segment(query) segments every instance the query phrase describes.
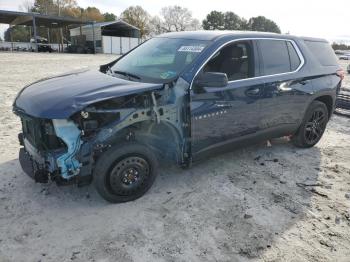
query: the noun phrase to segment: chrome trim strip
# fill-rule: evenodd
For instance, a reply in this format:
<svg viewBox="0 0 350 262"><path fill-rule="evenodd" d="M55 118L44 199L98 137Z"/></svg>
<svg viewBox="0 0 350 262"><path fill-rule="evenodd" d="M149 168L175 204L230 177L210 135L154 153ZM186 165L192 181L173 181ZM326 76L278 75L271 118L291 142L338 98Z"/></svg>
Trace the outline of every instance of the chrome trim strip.
<svg viewBox="0 0 350 262"><path fill-rule="evenodd" d="M286 41L291 42L297 53L300 60L300 64L298 68L296 70L289 72L282 73L270 75L260 76L249 78L236 80L228 81L228 83L238 82L242 82L244 81L257 79L276 76L292 74L298 72L304 66L305 62L304 56L303 55L298 46L295 42L294 40L282 38L238 38L240 39L235 39L230 41L223 44L214 51L206 60L197 71L193 78L191 82L190 89L191 91L194 80L198 74L207 63L216 53L219 50L225 46L235 42L243 41L256 40L265 40L282 41Z"/></svg>

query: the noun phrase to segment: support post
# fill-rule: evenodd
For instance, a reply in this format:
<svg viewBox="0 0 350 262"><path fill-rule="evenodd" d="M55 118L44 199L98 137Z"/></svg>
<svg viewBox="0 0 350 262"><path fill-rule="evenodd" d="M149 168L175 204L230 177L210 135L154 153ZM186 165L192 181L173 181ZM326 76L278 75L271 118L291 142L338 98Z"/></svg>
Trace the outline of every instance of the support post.
<svg viewBox="0 0 350 262"><path fill-rule="evenodd" d="M32 18L33 18L32 22L33 20L33 28L34 40L35 48L35 52L38 52L37 36L37 31L35 17L33 14Z"/></svg>
<svg viewBox="0 0 350 262"><path fill-rule="evenodd" d="M13 37L12 30L12 26L10 26L9 29L10 38L11 46L11 52L13 52Z"/></svg>
<svg viewBox="0 0 350 262"><path fill-rule="evenodd" d="M68 26L65 27L66 35L66 47L68 48L69 45L68 38L69 33Z"/></svg>
<svg viewBox="0 0 350 262"><path fill-rule="evenodd" d="M63 54L64 51L64 41L63 37L64 39L63 34L63 28L61 27L59 28L60 36L60 46L61 48L60 49Z"/></svg>
<svg viewBox="0 0 350 262"><path fill-rule="evenodd" d="M120 35L119 39L120 37L120 55L122 55L122 49L123 51L122 46L122 38Z"/></svg>
<svg viewBox="0 0 350 262"><path fill-rule="evenodd" d="M95 30L94 26L95 22L93 20L92 24L93 38L93 50L94 48L93 53L96 54L96 50L95 35Z"/></svg>

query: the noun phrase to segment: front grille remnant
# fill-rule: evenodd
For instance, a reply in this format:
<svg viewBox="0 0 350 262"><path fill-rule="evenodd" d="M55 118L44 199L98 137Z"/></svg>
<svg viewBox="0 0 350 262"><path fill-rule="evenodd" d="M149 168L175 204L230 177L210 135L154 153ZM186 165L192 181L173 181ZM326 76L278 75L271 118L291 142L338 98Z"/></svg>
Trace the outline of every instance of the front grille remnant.
<svg viewBox="0 0 350 262"><path fill-rule="evenodd" d="M34 118L26 116L21 117L23 132L23 137L27 139L32 145L40 151L44 151L61 149L65 149L66 147L65 143L58 137L56 136L54 128L51 120Z"/></svg>

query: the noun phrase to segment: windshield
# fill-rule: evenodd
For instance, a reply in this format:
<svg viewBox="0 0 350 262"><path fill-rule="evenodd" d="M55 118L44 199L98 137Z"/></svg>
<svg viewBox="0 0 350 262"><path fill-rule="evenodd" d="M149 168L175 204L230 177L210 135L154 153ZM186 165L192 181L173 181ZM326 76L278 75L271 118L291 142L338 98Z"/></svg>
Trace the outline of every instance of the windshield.
<svg viewBox="0 0 350 262"><path fill-rule="evenodd" d="M118 61L111 69L112 72L126 76L132 76L137 79L146 82L165 83L176 78L187 65L191 64L194 60L207 45L209 41L186 39L162 38L153 38L143 44Z"/></svg>

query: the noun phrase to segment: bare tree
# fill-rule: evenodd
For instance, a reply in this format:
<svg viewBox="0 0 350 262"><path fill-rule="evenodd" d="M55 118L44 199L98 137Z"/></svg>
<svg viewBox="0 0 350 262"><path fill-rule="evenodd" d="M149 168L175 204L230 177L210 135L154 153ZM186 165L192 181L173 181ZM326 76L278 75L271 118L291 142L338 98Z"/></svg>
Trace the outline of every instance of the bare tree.
<svg viewBox="0 0 350 262"><path fill-rule="evenodd" d="M22 11L27 12L31 12L34 6L34 0L24 0L20 6L19 5L19 10Z"/></svg>
<svg viewBox="0 0 350 262"><path fill-rule="evenodd" d="M132 6L130 7L129 7L121 13L121 18L128 23L140 29L140 33L142 39L143 38L149 34L150 30L150 16L147 11L146 11L140 6Z"/></svg>
<svg viewBox="0 0 350 262"><path fill-rule="evenodd" d="M163 33L167 32L164 27L162 19L158 16L153 16L150 21L150 36L158 35Z"/></svg>
<svg viewBox="0 0 350 262"><path fill-rule="evenodd" d="M176 6L171 6L165 7L161 9L162 23L162 27L165 31L169 32L174 31L179 31L196 30L200 27L200 23L197 19L193 19L191 11L186 8L185 8L175 5Z"/></svg>
<svg viewBox="0 0 350 262"><path fill-rule="evenodd" d="M194 31L199 30L203 29L202 28L200 21L197 19L192 19L192 20L188 28L188 30L192 30Z"/></svg>

